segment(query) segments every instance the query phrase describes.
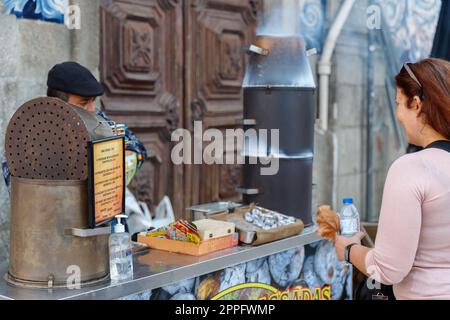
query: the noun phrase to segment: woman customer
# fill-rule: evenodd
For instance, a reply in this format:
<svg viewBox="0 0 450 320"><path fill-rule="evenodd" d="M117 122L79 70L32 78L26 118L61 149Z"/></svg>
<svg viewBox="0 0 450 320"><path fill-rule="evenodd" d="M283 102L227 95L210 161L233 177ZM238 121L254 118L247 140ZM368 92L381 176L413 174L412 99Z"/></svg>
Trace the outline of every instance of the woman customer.
<svg viewBox="0 0 450 320"><path fill-rule="evenodd" d="M335 243L337 253L341 262L345 257L360 271L373 279L386 285L393 285L395 297L400 300L413 299L450 299L450 71L450 63L439 59L426 59L414 64L405 64L400 73L396 78L397 90L397 117L404 128L410 143L424 148L424 150L413 154L406 155L396 161L391 167L386 181L377 236L374 250L360 245L363 233L351 238L337 237Z"/></svg>

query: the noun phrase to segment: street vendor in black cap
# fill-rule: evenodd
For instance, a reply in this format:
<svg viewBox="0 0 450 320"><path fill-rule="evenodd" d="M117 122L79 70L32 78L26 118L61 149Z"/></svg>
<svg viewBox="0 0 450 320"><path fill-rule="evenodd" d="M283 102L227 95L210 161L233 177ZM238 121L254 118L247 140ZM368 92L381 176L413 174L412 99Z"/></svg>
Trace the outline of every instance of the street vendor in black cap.
<svg viewBox="0 0 450 320"><path fill-rule="evenodd" d="M65 62L56 65L49 71L47 83L48 88L47 93L48 97L58 98L68 103L82 108L90 112L95 113L109 123L115 123L101 111L96 109L94 105L96 98L103 95L104 91L102 86L88 69L75 62ZM145 147L131 131L125 128L126 145L127 153L127 185L129 183L136 172L147 158L147 153ZM3 175L6 183L9 187L10 181L10 173L8 167L7 162L3 160L2 167ZM130 159L135 161L128 161Z"/></svg>

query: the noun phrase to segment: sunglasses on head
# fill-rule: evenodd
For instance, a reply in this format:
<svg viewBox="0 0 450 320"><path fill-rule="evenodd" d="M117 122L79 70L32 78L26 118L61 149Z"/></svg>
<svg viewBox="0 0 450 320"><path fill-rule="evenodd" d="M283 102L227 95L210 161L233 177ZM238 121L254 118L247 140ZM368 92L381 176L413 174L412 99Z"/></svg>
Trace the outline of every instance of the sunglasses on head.
<svg viewBox="0 0 450 320"><path fill-rule="evenodd" d="M403 66L404 68L412 79L418 84L421 90L420 100L424 100L424 96L423 87L421 83L416 76L412 70L410 66L414 65L411 63L405 63Z"/></svg>

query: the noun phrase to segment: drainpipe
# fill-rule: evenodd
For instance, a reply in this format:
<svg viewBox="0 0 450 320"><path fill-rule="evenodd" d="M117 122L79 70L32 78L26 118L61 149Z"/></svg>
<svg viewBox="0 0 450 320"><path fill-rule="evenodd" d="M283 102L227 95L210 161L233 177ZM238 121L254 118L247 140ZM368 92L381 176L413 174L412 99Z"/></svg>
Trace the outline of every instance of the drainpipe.
<svg viewBox="0 0 450 320"><path fill-rule="evenodd" d="M319 88L320 92L319 96L320 112L320 126L322 130L327 131L328 129L328 115L329 93L329 83L331 72L331 61L339 35L340 35L344 25L347 20L356 0L345 0L341 7L337 16L331 27L327 36L322 55L318 65L318 72L320 80L320 86Z"/></svg>
<svg viewBox="0 0 450 320"><path fill-rule="evenodd" d="M375 63L376 37L375 30L369 30L368 57L368 70L367 77L368 75L367 108L367 153L366 166L367 170L366 189L366 208L365 221L371 222L376 222L376 217L373 211L373 192L374 188L373 183L374 171L373 150L374 146L373 121L375 105ZM370 0L369 4L373 5L375 1Z"/></svg>
<svg viewBox="0 0 450 320"><path fill-rule="evenodd" d="M357 0L344 0L337 16L330 29L326 39L322 55L318 64L318 72L320 81L319 92L320 127L319 131L324 133L328 132L328 116L329 94L329 85L331 73L331 61L336 45L337 41L354 5ZM339 204L337 197L338 151L338 140L336 134L330 132L332 141L333 163L332 161L333 169L332 201L333 207L337 209Z"/></svg>

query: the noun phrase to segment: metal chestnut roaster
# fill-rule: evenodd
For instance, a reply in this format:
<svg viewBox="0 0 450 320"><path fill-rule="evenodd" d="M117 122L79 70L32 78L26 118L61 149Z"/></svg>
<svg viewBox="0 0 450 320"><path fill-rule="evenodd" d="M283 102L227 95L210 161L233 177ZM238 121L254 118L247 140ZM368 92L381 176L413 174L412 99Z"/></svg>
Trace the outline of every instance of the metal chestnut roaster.
<svg viewBox="0 0 450 320"><path fill-rule="evenodd" d="M252 128L257 130L264 129L269 131L268 137L272 129L279 129L279 148L273 148L272 141L268 142L264 151L257 147L258 141L247 141L245 148L246 164L244 168L243 187L238 189L244 196L244 202L248 204L255 203L262 207L301 219L307 227L312 224L312 183L314 148L315 100L315 83L305 48L303 39L298 36L258 36L254 44L248 48L250 58L243 85L244 91L244 129ZM263 156L279 161L279 172L274 175L261 175L261 161L257 161L258 165L251 164L251 159L259 159Z"/></svg>
<svg viewBox="0 0 450 320"><path fill-rule="evenodd" d="M39 98L28 102L18 109L8 125L5 143L6 155L11 174L11 240L9 273L5 276L8 282L18 286L43 288L54 287L66 287L68 280L79 272L81 285L93 284L106 280L109 274L108 245L107 229L88 230L88 145L89 141L113 136L113 129L98 116L54 98Z"/></svg>

